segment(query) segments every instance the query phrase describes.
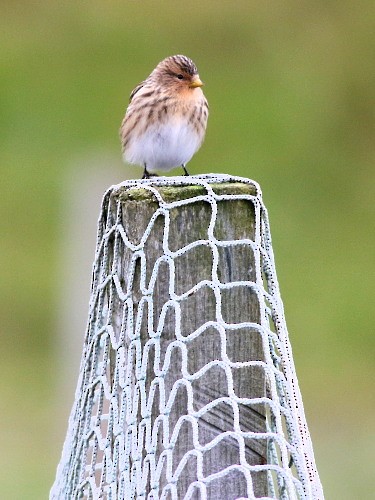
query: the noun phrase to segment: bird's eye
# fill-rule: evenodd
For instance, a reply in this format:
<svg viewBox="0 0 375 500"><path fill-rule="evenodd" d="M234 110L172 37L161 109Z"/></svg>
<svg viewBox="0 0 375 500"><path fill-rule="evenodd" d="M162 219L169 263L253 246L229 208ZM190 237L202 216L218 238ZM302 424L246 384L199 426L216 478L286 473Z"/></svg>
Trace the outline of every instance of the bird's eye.
<svg viewBox="0 0 375 500"><path fill-rule="evenodd" d="M178 74L177 77L178 79L182 80L184 78L182 74Z"/></svg>

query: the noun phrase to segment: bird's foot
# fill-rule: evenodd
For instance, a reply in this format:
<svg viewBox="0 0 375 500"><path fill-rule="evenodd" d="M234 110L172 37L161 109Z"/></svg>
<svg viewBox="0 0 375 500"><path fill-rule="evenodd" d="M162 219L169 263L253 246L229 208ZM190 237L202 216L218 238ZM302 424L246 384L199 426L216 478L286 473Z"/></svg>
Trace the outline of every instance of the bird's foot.
<svg viewBox="0 0 375 500"><path fill-rule="evenodd" d="M148 171L146 166L145 165L143 174L142 179L149 179L150 177L150 173Z"/></svg>
<svg viewBox="0 0 375 500"><path fill-rule="evenodd" d="M186 165L182 165L182 167L184 171L184 176L190 176L190 175L187 170L185 166Z"/></svg>

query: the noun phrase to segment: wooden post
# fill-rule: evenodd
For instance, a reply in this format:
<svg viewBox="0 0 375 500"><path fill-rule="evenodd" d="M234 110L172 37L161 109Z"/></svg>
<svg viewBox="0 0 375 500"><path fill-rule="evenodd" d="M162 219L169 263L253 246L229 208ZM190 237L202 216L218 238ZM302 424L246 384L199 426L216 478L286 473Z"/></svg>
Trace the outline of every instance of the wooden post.
<svg viewBox="0 0 375 500"><path fill-rule="evenodd" d="M194 374L212 360L222 360L223 347L230 361L239 362L264 359L260 333L249 328L227 329L225 346L217 328L212 326L187 343L187 367L189 374ZM201 201L174 208L170 211L169 249L175 251L196 240L206 239L212 211L209 203ZM158 205L154 195L148 190L137 188L121 188L112 194L112 202L122 201L122 223L129 240L135 244L139 243ZM249 200L219 201L214 234L217 240L254 239L254 208ZM201 245L175 258L175 292L182 295L200 281L212 279L213 256L210 246ZM255 262L251 246L244 245L218 246L219 261L218 277L221 284L235 281L255 281ZM186 337L208 321L217 321L216 297L212 288L205 286L181 301L181 334ZM248 285L221 290L221 313L225 323L260 322L259 304L255 293ZM228 380L224 369L216 364L202 376L192 381L194 411L198 410L217 398L228 397ZM202 416L198 422L200 444L205 445L221 433L234 430L234 415L231 405L220 403ZM240 463L238 441L231 437L227 437L210 450L203 453L203 477ZM236 396L244 398L265 397L265 372L260 367L232 368L233 388ZM248 496L244 475L236 469L228 475L212 482L207 486L207 498L229 500ZM156 262L163 254L164 216L159 215L144 246L146 261L146 282L148 286ZM169 300L170 271L166 262L160 264L153 292L153 323L156 331L163 305ZM241 431L265 432L265 410L262 404L250 405L238 404ZM138 259L132 286L135 318L141 303L143 307L141 334L142 348L150 340L148 329L148 308L144 301L140 287L141 263ZM170 202L207 194L200 185L157 187L164 200ZM186 452L194 449L192 427L188 421L182 425L173 453L173 473ZM176 316L173 308L168 308L160 341L160 366L164 364L167 347L175 340ZM174 383L182 377L182 351L177 347L172 351L169 369L164 379L166 402L169 397ZM180 385L172 410L168 417L170 437L179 417L188 414L188 393L184 385ZM246 439L245 444L246 461L252 465L265 464L267 451L265 441ZM197 458L191 455L177 483L178 498L182 499L191 483L197 480ZM239 183L224 183L211 185L217 194L255 194L253 186ZM253 488L256 497L267 496L267 478L265 472L252 473ZM149 394L151 384L156 378L154 367L156 351L154 346L149 349L146 380L146 393ZM121 263L118 273L122 278L122 287L127 287L127 273L133 256L129 249L119 256ZM152 427L160 411L160 393L157 387L152 408L151 421ZM158 433L156 456L157 461L164 449L162 440L163 428L161 424ZM165 464L159 485L159 495L166 483ZM118 320L121 325L122 311L119 307ZM155 485L150 484L150 474L147 495ZM197 490L192 498L201 498ZM139 421L143 418L139 409Z"/></svg>

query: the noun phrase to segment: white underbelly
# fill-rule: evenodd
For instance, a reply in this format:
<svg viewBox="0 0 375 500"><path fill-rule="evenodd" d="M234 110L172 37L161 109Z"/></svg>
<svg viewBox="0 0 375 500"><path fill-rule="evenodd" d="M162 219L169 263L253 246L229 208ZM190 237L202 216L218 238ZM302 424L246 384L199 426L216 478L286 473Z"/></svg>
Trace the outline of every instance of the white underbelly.
<svg viewBox="0 0 375 500"><path fill-rule="evenodd" d="M186 164L200 147L202 140L193 127L187 123L180 120L172 120L163 124L156 124L152 126L140 137L136 140L133 139L125 152L125 160L130 163L146 166L148 171L166 170Z"/></svg>

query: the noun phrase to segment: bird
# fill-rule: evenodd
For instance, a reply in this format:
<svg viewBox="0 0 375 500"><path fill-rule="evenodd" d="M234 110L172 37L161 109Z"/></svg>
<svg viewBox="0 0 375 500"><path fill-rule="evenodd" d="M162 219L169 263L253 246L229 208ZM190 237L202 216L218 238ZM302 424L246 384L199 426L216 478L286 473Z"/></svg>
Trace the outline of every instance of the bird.
<svg viewBox="0 0 375 500"><path fill-rule="evenodd" d="M185 175L189 175L186 165L202 145L205 135L209 111L208 103L201 88L203 85L196 66L190 58L183 55L173 55L162 60L145 80L138 84L131 93L128 106L120 128L120 135L123 157L126 163L141 165L144 169L143 178L147 178L159 171L168 171L175 167L182 167Z"/></svg>

